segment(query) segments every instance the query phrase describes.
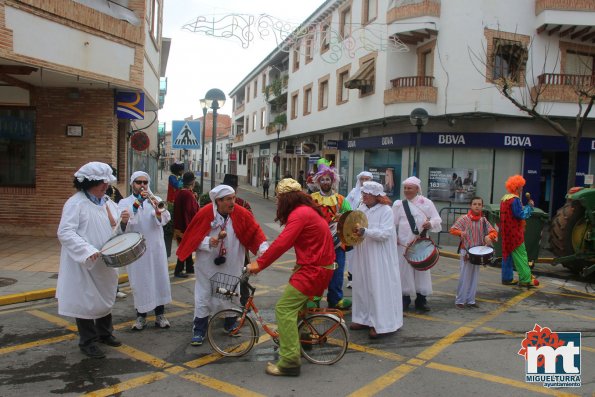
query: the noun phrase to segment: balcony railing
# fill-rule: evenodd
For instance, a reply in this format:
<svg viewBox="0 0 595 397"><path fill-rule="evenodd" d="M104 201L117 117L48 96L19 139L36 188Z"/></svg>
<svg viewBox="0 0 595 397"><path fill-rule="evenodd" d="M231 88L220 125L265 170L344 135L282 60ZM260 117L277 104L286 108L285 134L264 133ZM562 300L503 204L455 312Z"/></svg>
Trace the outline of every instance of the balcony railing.
<svg viewBox="0 0 595 397"><path fill-rule="evenodd" d="M535 5L536 12L534 13L537 15L543 11L547 10L570 11L595 11L595 3L591 0L536 0Z"/></svg>
<svg viewBox="0 0 595 397"><path fill-rule="evenodd" d="M579 87L586 86L595 86L595 75L583 75L561 74L555 74L547 73L538 76L538 83L541 85L567 85Z"/></svg>
<svg viewBox="0 0 595 397"><path fill-rule="evenodd" d="M405 77L396 78L391 80L392 88L384 91L384 102L386 105L396 103L414 103L416 102L437 103L437 88L433 86L434 76L407 76Z"/></svg>
<svg viewBox="0 0 595 397"><path fill-rule="evenodd" d="M440 16L440 12L441 0L417 0L407 2L407 4L397 4L400 2L395 2L395 6L387 11L387 23L389 24L395 21L425 16L438 17Z"/></svg>
<svg viewBox="0 0 595 397"><path fill-rule="evenodd" d="M397 78L391 80L392 87L396 88L405 87L432 87L434 78L433 76L410 76Z"/></svg>

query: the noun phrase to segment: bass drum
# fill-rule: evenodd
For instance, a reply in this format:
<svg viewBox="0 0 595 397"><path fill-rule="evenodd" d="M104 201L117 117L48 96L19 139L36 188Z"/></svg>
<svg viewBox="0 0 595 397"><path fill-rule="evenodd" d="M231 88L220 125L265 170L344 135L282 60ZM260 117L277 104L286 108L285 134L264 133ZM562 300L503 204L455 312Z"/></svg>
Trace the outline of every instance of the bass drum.
<svg viewBox="0 0 595 397"><path fill-rule="evenodd" d="M428 270L436 264L439 258L439 251L437 247L431 239L426 237L420 237L411 243L407 248L404 255L407 261L415 270L422 271Z"/></svg>

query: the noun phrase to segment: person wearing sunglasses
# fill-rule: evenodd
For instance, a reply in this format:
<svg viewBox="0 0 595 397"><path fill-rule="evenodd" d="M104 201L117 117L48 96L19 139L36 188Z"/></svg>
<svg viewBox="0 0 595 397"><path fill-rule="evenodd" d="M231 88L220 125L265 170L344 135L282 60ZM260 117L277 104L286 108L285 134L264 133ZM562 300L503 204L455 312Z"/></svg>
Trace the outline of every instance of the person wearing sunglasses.
<svg viewBox="0 0 595 397"><path fill-rule="evenodd" d="M168 261L163 234L163 225L167 224L171 218L170 213L165 206L160 207L161 199L152 194L150 188L150 176L141 170L132 174L130 181L133 193L119 202L120 209L129 211L132 215L127 227L126 232L140 232L146 240L146 251L140 258L128 266L129 281L132 288L137 319L131 330L139 331L145 328L147 312L155 310L155 326L161 328L169 328L170 324L165 315L165 305L171 302L171 294L168 265Z"/></svg>

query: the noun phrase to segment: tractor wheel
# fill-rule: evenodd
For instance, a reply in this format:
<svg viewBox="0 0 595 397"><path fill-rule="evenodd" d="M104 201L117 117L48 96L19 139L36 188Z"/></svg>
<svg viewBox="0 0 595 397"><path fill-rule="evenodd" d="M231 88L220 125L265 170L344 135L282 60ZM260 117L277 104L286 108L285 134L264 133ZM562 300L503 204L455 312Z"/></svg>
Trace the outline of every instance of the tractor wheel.
<svg viewBox="0 0 595 397"><path fill-rule="evenodd" d="M585 209L579 201L568 201L563 207L558 210L551 224L549 241L552 251L556 257L567 256L571 255L582 250L582 247L585 236L589 229L589 226L585 218ZM579 273L587 263L578 260L571 263L564 263L563 266L574 272Z"/></svg>

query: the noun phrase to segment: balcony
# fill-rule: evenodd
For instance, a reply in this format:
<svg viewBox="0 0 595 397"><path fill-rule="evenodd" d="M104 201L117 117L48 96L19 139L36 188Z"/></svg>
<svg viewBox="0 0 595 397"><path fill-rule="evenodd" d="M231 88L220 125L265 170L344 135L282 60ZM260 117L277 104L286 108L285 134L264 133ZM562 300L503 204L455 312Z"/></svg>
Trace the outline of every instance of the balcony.
<svg viewBox="0 0 595 397"><path fill-rule="evenodd" d="M242 133L243 134L238 134L234 137L233 141L234 143L238 143L243 142L244 134Z"/></svg>
<svg viewBox="0 0 595 397"><path fill-rule="evenodd" d="M433 86L434 76L409 76L397 78L391 80L392 88L384 91L384 103L385 105L397 103L415 103L420 102L433 103L437 103L437 88Z"/></svg>
<svg viewBox="0 0 595 397"><path fill-rule="evenodd" d="M277 132L277 126L278 125L270 123L266 128L266 133L267 135L274 134ZM282 125L281 130L281 131L285 131L287 127L286 125Z"/></svg>
<svg viewBox="0 0 595 397"><path fill-rule="evenodd" d="M234 116L236 116L243 113L244 111L244 105L246 105L242 102L243 103L238 104L234 110Z"/></svg>
<svg viewBox="0 0 595 397"><path fill-rule="evenodd" d="M595 12L595 2L592 0L536 0L535 5L535 13L537 17L536 29L538 34L546 33L550 36L555 35L564 38L586 42L595 43L595 28L593 25L593 12Z"/></svg>
<svg viewBox="0 0 595 397"><path fill-rule="evenodd" d="M543 74L538 76L537 81L538 85L532 88L531 94L534 99L539 94L539 100L546 102L564 102L575 103L579 100L577 91L582 90L587 91L595 89L595 76L591 75L552 74Z"/></svg>
<svg viewBox="0 0 595 397"><path fill-rule="evenodd" d="M287 94L288 81L289 77L288 75L283 75L278 78L273 80L270 85L267 85L264 91L264 94L267 102L272 103L278 98L286 94Z"/></svg>
<svg viewBox="0 0 595 397"><path fill-rule="evenodd" d="M407 19L426 16L435 17L440 17L440 12L441 0L428 0L406 1L400 0L402 1L393 1L394 7L388 10L387 15L387 24L397 21ZM406 4L400 5L403 3L408 3Z"/></svg>

